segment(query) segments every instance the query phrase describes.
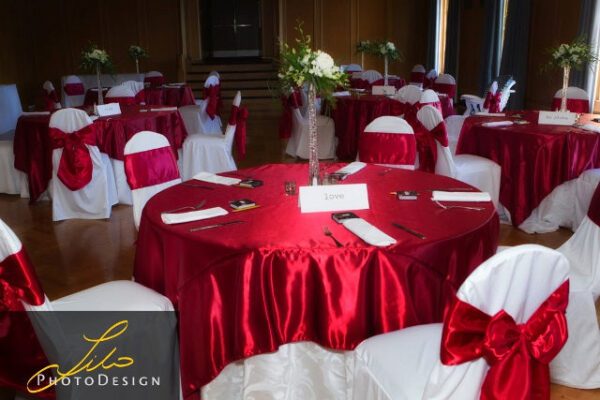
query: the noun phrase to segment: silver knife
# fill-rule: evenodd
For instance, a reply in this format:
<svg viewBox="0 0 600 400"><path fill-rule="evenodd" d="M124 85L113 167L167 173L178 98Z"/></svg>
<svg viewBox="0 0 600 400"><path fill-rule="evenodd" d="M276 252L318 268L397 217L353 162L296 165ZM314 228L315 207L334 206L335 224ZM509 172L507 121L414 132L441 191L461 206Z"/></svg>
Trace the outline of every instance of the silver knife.
<svg viewBox="0 0 600 400"><path fill-rule="evenodd" d="M402 225L395 222L392 222L392 225L396 227L421 239L426 239L426 236L420 233Z"/></svg>
<svg viewBox="0 0 600 400"><path fill-rule="evenodd" d="M233 220L235 221L230 221L216 224L203 226L194 228L192 228L188 231L192 232L204 230L233 224L242 223L246 221L240 220Z"/></svg>

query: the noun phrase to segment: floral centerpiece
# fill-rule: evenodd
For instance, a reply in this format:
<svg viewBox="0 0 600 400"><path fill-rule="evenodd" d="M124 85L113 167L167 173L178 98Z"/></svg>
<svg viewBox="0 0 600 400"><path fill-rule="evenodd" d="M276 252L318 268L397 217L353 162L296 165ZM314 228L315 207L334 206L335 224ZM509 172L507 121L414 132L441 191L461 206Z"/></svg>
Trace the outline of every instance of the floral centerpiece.
<svg viewBox="0 0 600 400"><path fill-rule="evenodd" d="M311 45L311 39L309 35L304 35L300 25L296 29L299 35L295 48L291 48L287 44L283 44L280 52L281 60L278 76L281 82L281 89L287 94L296 88L307 86L308 90L309 143L309 185L315 185L319 184L319 167L317 142L316 109L315 104L317 92L324 98L332 102L334 101L332 93L339 86L347 86L348 82L347 77L335 63L330 55L320 50L312 50Z"/></svg>
<svg viewBox="0 0 600 400"><path fill-rule="evenodd" d="M86 49L83 50L81 54L81 61L80 68L92 72L96 72L98 93L98 104L103 104L102 85L101 87L100 75L101 71L104 71L112 73L113 69L113 65L109 55L105 50L99 48L94 44L89 44Z"/></svg>
<svg viewBox="0 0 600 400"><path fill-rule="evenodd" d="M136 68L136 73L140 74L139 73L139 59L148 57L148 54L145 49L140 46L136 45L131 45L128 50L128 52L129 56L135 60Z"/></svg>
<svg viewBox="0 0 600 400"><path fill-rule="evenodd" d="M384 58L384 84L387 85L388 83L388 65L390 60L399 60L402 58L400 53L397 49L394 43L389 41L380 41L374 42L366 41L362 41L357 44L357 50L358 52L376 55Z"/></svg>
<svg viewBox="0 0 600 400"><path fill-rule="evenodd" d="M361 66L364 70L364 54L367 53L367 54L371 53L372 49L372 43L368 40L364 41L359 41L357 45L356 46L356 51L361 54Z"/></svg>
<svg viewBox="0 0 600 400"><path fill-rule="evenodd" d="M561 111L567 111L567 90L569 83L569 75L572 68L580 69L584 64L594 62L598 60L597 56L593 53L589 44L582 38L578 38L571 43L564 43L551 50L551 58L550 65L564 69L563 70L563 84L561 104Z"/></svg>

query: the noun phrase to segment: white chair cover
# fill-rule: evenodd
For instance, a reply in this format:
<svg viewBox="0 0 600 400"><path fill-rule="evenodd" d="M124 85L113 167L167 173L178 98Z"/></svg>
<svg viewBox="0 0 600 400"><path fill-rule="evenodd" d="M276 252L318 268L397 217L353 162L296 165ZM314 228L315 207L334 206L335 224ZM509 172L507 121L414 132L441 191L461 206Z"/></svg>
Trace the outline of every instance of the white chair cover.
<svg viewBox="0 0 600 400"><path fill-rule="evenodd" d="M364 139L367 134L387 133L413 136L414 141L414 131L410 124L402 118L393 116L382 116L377 118L368 124L359 138L359 142ZM413 164L400 164L378 163L378 165L388 166L386 167L414 170L416 166ZM361 155L360 152L357 156L357 160L361 161ZM411 155L407 155L408 158L411 158ZM376 149L375 151L379 153ZM364 154L363 159L364 161Z"/></svg>
<svg viewBox="0 0 600 400"><path fill-rule="evenodd" d="M52 82L48 80L44 82L42 86L43 88L46 92L48 94L55 92L55 88ZM60 102L55 102L54 107L54 109L58 109L62 108L62 106Z"/></svg>
<svg viewBox="0 0 600 400"><path fill-rule="evenodd" d="M585 389L600 388L600 330L598 325L595 302L600 295L600 227L589 216L585 216L581 224L573 236L557 250L568 258L571 263L569 304L567 310L567 319L569 331L569 337L567 343L557 357L551 363L551 377L554 382L568 386ZM600 195L595 195L593 202L600 202Z"/></svg>
<svg viewBox="0 0 600 400"><path fill-rule="evenodd" d="M443 327L442 323L417 326L373 337L360 344L355 351L353 390L353 399L385 400L410 399L478 399L481 385L489 368L484 358L453 366L444 366L440 360L440 346ZM493 315L504 309L518 323L525 323L541 304L568 278L569 264L566 258L556 251L537 245L524 245L501 251L475 269L459 289L457 295L460 300L470 304L489 315Z"/></svg>
<svg viewBox="0 0 600 400"><path fill-rule="evenodd" d="M17 88L14 83L9 85L0 85L0 186L0 193L17 194L21 193L22 183L27 181L25 174L15 169L14 164L13 138L18 119L22 112L22 108Z"/></svg>
<svg viewBox="0 0 600 400"><path fill-rule="evenodd" d="M125 146L124 153L125 157L133 154L145 152L151 150L169 147L170 149L170 144L165 136L151 131L142 131L137 133L129 139ZM143 209L148 200L157 193L181 182L181 178L177 178L169 181L154 185L138 188L132 190L132 198L135 229L139 229L140 222Z"/></svg>
<svg viewBox="0 0 600 400"><path fill-rule="evenodd" d="M589 100L589 96L588 94L585 90L578 87L567 87L567 99ZM561 88L555 93L554 98L557 99L562 99L563 89Z"/></svg>
<svg viewBox="0 0 600 400"><path fill-rule="evenodd" d="M184 180L192 179L193 176L202 171L217 173L228 171L238 170L232 155L232 148L236 130L236 125L228 125L224 134L214 135L207 135L196 132L187 136L183 144L182 161L182 174ZM187 130L189 122L192 131L188 130L191 134L199 121L198 117L197 106L187 106L181 108L183 111L182 115ZM233 101L233 105L239 107L241 103L241 93L238 91Z"/></svg>
<svg viewBox="0 0 600 400"><path fill-rule="evenodd" d="M208 77L213 76L215 76L219 81L220 79L220 75L218 71L212 70L214 71L211 71L208 75Z"/></svg>
<svg viewBox="0 0 600 400"><path fill-rule="evenodd" d="M136 94L136 92L129 86L131 85L125 85L121 84L110 88L106 94L106 99L117 98L134 98Z"/></svg>
<svg viewBox="0 0 600 400"><path fill-rule="evenodd" d="M499 165L488 159L479 156L471 155L459 155L453 156L448 147L443 147L437 142L438 148L438 154L436 166L436 174L447 176L460 180L473 186L482 191L489 193L496 208L499 206L499 198L501 169ZM425 106L418 111L417 118L429 131L444 121L440 111L430 106Z"/></svg>
<svg viewBox="0 0 600 400"><path fill-rule="evenodd" d="M54 149L52 155L52 180L49 186L52 200L53 221L76 218L83 219L102 219L110 217L112 206L117 203L116 187L114 181L114 175L110 161L106 154L101 154L98 147L86 144L92 160L93 168L92 179L86 186L78 190L73 191L66 187L57 176L59 164L62 156L63 149ZM65 108L52 114L49 125L50 128L56 128L67 134L78 131L93 123L90 118L82 109Z"/></svg>
<svg viewBox="0 0 600 400"><path fill-rule="evenodd" d="M75 107L79 107L83 105L85 97L85 90L87 89L84 84L84 93L79 95L68 95L65 91L64 86L70 84L79 84L83 85L83 81L81 80L79 76L74 75L70 75L63 78L62 97L62 103L65 108Z"/></svg>
<svg viewBox="0 0 600 400"><path fill-rule="evenodd" d="M200 108L195 108L191 106L182 107L182 108L191 107L185 112L189 119L186 122L186 117L182 114L187 129L188 123L195 128L192 131L188 130L188 134L195 134L197 133L205 135L211 135L218 136L222 135L222 121L219 115L215 115L214 119L210 118L206 111L208 104L208 99L200 99L196 101L196 105ZM204 86L206 88L213 86L220 85L220 80L217 71L212 71L205 81ZM191 115L198 112L199 116Z"/></svg>
<svg viewBox="0 0 600 400"><path fill-rule="evenodd" d="M350 64L346 65L344 70L342 71L349 73L355 72L359 72L363 70L361 65L357 64Z"/></svg>
<svg viewBox="0 0 600 400"><path fill-rule="evenodd" d="M442 112L442 108L440 100L438 93L431 89L427 89L422 92L419 101L420 108L427 105L432 106ZM408 85L411 86L413 85Z"/></svg>
<svg viewBox="0 0 600 400"><path fill-rule="evenodd" d="M452 154L455 155L458 142L463 125L465 120L468 117L464 115L451 115L453 116L448 116L445 120L448 135L449 147Z"/></svg>
<svg viewBox="0 0 600 400"><path fill-rule="evenodd" d="M138 94L140 91L144 90L144 83L142 82L137 81L133 80L128 80L120 84L120 86L128 87L134 94L134 96Z"/></svg>
<svg viewBox="0 0 600 400"><path fill-rule="evenodd" d="M383 75L379 72L375 70L365 70L360 73L360 78L364 80L366 80L371 84L374 82L383 78Z"/></svg>

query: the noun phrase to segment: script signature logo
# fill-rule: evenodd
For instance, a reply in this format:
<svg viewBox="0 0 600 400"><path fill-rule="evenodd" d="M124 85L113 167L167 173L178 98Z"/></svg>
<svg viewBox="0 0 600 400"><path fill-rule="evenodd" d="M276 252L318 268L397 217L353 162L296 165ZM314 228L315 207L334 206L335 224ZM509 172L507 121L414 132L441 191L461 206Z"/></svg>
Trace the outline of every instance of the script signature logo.
<svg viewBox="0 0 600 400"><path fill-rule="evenodd" d="M27 388L28 392L33 394L41 392L55 385L59 382L66 378L74 376L82 372L92 372L99 369L104 370L109 370L112 368L125 368L134 364L134 359L127 356L123 356L113 357L117 350L116 346L98 361L99 356L94 353L101 344L112 340L123 334L127 329L129 324L127 320L123 320L116 323L109 328L98 338L89 338L84 334L83 339L92 344L91 348L79 362L67 371L62 372L59 364L51 364L43 368L34 374L27 382ZM57 377L56 379L50 379L48 385L37 388L31 388L30 385L35 378L48 371L50 372L54 371Z"/></svg>

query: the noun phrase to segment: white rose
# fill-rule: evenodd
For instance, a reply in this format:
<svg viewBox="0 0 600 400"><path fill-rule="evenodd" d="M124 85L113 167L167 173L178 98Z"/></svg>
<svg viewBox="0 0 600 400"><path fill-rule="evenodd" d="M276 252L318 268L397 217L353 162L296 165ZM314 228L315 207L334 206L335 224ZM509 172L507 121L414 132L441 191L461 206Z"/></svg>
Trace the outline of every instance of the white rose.
<svg viewBox="0 0 600 400"><path fill-rule="evenodd" d="M320 77L324 76L331 77L334 71L335 65L334 61L330 55L319 50L316 52L316 56L312 63L311 74L313 74Z"/></svg>

